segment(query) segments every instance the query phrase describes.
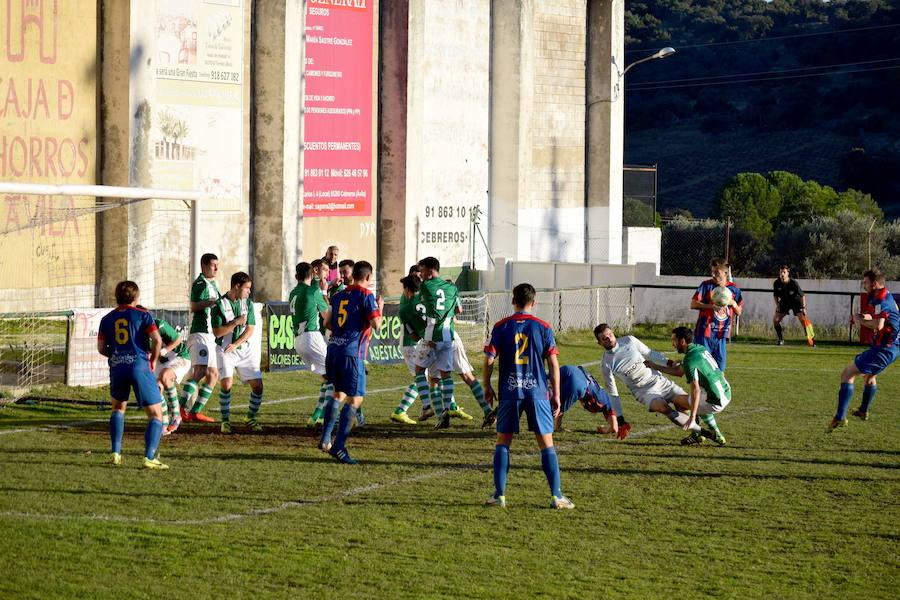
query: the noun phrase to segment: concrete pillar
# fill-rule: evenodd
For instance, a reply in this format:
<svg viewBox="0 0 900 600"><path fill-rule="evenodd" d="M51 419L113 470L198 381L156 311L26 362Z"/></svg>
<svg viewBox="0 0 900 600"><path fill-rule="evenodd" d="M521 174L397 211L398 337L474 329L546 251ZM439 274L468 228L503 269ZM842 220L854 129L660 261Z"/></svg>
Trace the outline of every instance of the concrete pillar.
<svg viewBox="0 0 900 600"><path fill-rule="evenodd" d="M520 200L528 188L527 178L531 161L530 127L531 121L534 69L533 42L533 0L495 0L492 4L491 27L490 104L490 131L489 138L490 171L489 182L490 212L489 243L493 257L518 258L518 224Z"/></svg>
<svg viewBox="0 0 900 600"><path fill-rule="evenodd" d="M407 100L409 45L409 0L394 0L380 3L379 76L379 99L378 130L380 134L378 142L378 234L377 243L379 292L385 296L399 296L402 291L399 279L406 276L409 259L407 251L410 236L415 249L414 215L415 209L410 210L407 199L407 134L408 112ZM413 219L408 218L411 211Z"/></svg>
<svg viewBox="0 0 900 600"><path fill-rule="evenodd" d="M618 75L624 68L624 0L588 0L587 9L586 113L585 215L586 230L585 262L620 264L622 255L623 134L624 108L624 80Z"/></svg>
<svg viewBox="0 0 900 600"><path fill-rule="evenodd" d="M301 135L302 119L302 93L304 10L304 0L288 0L284 2L255 2L255 35L253 49L255 64L253 103L255 129L253 161L254 179L251 188L252 269L251 274L254 280L254 298L258 300L284 300L294 284L294 271L302 239L300 178L302 171Z"/></svg>
<svg viewBox="0 0 900 600"><path fill-rule="evenodd" d="M130 65L132 60L146 60L147 57L135 52L135 56L131 56L130 31L130 2L101 2L102 20L100 79L99 91L100 96L102 137L101 141L102 169L100 176L100 184L112 186L129 186L130 128ZM99 306L115 306L114 290L116 283L126 278L128 273L128 262L127 243L129 227L129 208L121 207L98 213L98 239L107 241L97 245L98 282L96 299Z"/></svg>

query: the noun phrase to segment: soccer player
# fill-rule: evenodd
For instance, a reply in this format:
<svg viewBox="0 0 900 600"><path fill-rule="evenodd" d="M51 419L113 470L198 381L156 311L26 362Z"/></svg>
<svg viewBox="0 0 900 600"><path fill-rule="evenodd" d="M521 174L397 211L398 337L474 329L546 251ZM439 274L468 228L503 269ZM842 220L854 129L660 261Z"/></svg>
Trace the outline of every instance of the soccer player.
<svg viewBox="0 0 900 600"><path fill-rule="evenodd" d="M313 274L312 285L319 288L322 294L327 297L328 291L328 264L322 259L319 259L312 261L311 266Z"/></svg>
<svg viewBox="0 0 900 600"><path fill-rule="evenodd" d="M326 325L332 332L328 345L326 360L326 378L334 387L334 402L326 403L323 428L319 448L328 452L339 461L348 464L356 464L356 460L351 458L345 446L357 408L362 405L366 392L366 379L365 358L372 329L380 329L382 322L383 299L374 295L368 288L372 281L373 267L366 261L360 261L354 264L353 273L354 284L334 296L326 316ZM332 444L331 437L338 416L336 404L345 403L340 412L336 436Z"/></svg>
<svg viewBox="0 0 900 600"><path fill-rule="evenodd" d="M217 359L221 373L219 398L221 415L221 432L225 434L233 433L230 418L231 392L233 385L233 376L235 372L251 389L248 412L243 421L245 425L254 431L262 431L262 427L257 420L257 415L263 400L263 385L258 354L254 352L249 341L255 327L255 313L252 301L249 298L253 282L247 273L238 271L232 275L228 292L217 301L212 310L211 320L217 346Z"/></svg>
<svg viewBox="0 0 900 600"><path fill-rule="evenodd" d="M120 465L122 461L122 443L126 407L132 388L138 403L144 410L149 420L144 434L145 448L143 468L161 470L170 468L158 460L156 454L162 431L161 397L153 371L159 358L162 341L156 325L150 313L136 307L140 292L136 282L123 280L116 285L115 294L118 306L101 319L97 342L98 352L107 357L110 370L110 393L112 409L109 422L109 433L112 447L111 464Z"/></svg>
<svg viewBox="0 0 900 600"><path fill-rule="evenodd" d="M214 254L208 253L201 256L201 273L192 285L190 295L190 308L192 316L188 339L192 370L191 375L182 390L181 416L184 421L216 422L213 418L206 416L201 412L211 396L219 377L216 359L216 346L211 324L211 308L218 300L220 295L215 279L218 272L218 257ZM196 392L197 398L192 400Z"/></svg>
<svg viewBox="0 0 900 600"><path fill-rule="evenodd" d="M187 345L174 327L161 317L154 320L162 340L158 365L158 372L157 380L163 399L162 408L162 418L164 429L162 435L167 435L177 430L181 423L180 408L176 386L191 369L190 355Z"/></svg>
<svg viewBox="0 0 900 600"><path fill-rule="evenodd" d="M884 276L879 269L866 270L863 275L863 286L868 295L868 303L871 308L872 313L857 313L850 316L850 322L874 330L870 348L859 354L855 358L841 373L841 383L838 398L837 412L829 424L828 431L847 426L846 412L854 394L854 380L859 374L864 376L865 384L860 407L851 413L864 421L868 420L871 406L877 391L876 376L897 359L900 349L900 313L894 297L884 286Z"/></svg>
<svg viewBox="0 0 900 600"><path fill-rule="evenodd" d="M681 426L686 431L691 430L691 434L682 440L682 445L701 444L704 438L710 438L719 445L726 445L726 440L718 426L714 415L722 411L731 402L731 388L715 360L705 347L692 342L693 335L689 327L678 327L673 330L672 343L677 352L686 355L680 364L671 364L663 365L647 362L651 368L676 376L684 376L691 386L690 399L690 414L700 419L711 431L695 431L693 418Z"/></svg>
<svg viewBox="0 0 900 600"><path fill-rule="evenodd" d="M493 465L495 493L485 502L486 506L506 507L505 491L509 466L509 448L514 435L518 432L522 412L526 413L529 430L533 431L541 453L542 466L551 491L551 507L557 509L572 509L575 505L561 492L559 464L552 436L554 421L560 410L560 370L557 358L558 352L551 327L531 314L535 304L536 289L527 282L516 286L512 291L514 314L496 323L492 330L489 344L485 348L483 379L486 400L490 405L497 397L497 434ZM491 381L495 360L499 360L499 395L494 392ZM550 390L547 385L548 374L543 367L545 359L549 368Z"/></svg>
<svg viewBox="0 0 900 600"><path fill-rule="evenodd" d="M700 432L701 428L686 413L690 408L689 397L683 389L667 378L653 370L653 364L664 364L670 367L675 366L673 361L658 352L652 350L634 336L624 336L618 339L608 324L603 323L594 328L594 334L598 344L605 349L601 359L601 374L617 416L622 417L622 410L616 383L616 377L622 381L637 401L650 411L661 414L680 427L690 422L692 431ZM624 439L632 427L621 419L619 423L619 439Z"/></svg>
<svg viewBox="0 0 900 600"><path fill-rule="evenodd" d="M733 316L742 314L742 298L740 288L728 280L728 266L724 259L716 258L711 261L710 266L712 278L701 283L695 292L691 300L690 308L699 311L693 340L707 349L716 361L723 373L726 369L727 347L727 341L730 337L730 333ZM732 300L728 306L721 307L714 304L712 300L712 291L719 286L725 286L732 292L733 296Z"/></svg>
<svg viewBox="0 0 900 600"><path fill-rule="evenodd" d="M563 416L576 402L580 402L587 411L593 413L602 413L607 422L607 426L597 425L597 433L615 433L621 440L626 436L619 436L618 420L609 395L589 373L582 366L560 366L560 411L555 420L555 431L565 431L562 427Z"/></svg>
<svg viewBox="0 0 900 600"><path fill-rule="evenodd" d="M322 419L325 403L333 397L333 387L325 380L325 364L327 345L320 329L320 315L324 316L327 312L328 305L319 288L312 285L312 269L310 263L302 262L295 266L295 276L298 282L297 286L290 292L289 303L292 315L295 338L295 350L304 363L308 365L312 373L320 375L322 379L318 402L307 423L307 427L314 427L318 423L323 423Z"/></svg>
<svg viewBox="0 0 900 600"><path fill-rule="evenodd" d="M453 400L454 386L452 376L454 353L454 315L461 310L458 301L458 291L455 285L440 277L440 264L437 258L427 257L419 261L420 273L422 281L419 290L421 301L425 308L426 327L423 340L434 351L426 356L416 356L416 383L419 396L422 397L429 392L429 383L425 371L429 366L440 375L440 397L432 397L432 404L435 409L438 420L435 429L441 429L449 427L450 412Z"/></svg>
<svg viewBox="0 0 900 600"><path fill-rule="evenodd" d="M791 311L804 326L807 335L807 339L810 346L815 346L814 339L814 330L807 316L806 307L806 297L796 280L790 278L789 266L784 265L779 268L779 277L773 282L773 290L775 305L775 311L773 317L773 325L777 335L777 345L784 345L783 332L781 322Z"/></svg>
<svg viewBox="0 0 900 600"><path fill-rule="evenodd" d="M421 341L425 331L425 306L421 302L419 294L420 281L417 276L409 275L401 279L403 290L399 303L398 318L403 328L403 334L401 342L401 353L411 374L415 379L417 372L414 356L418 352L430 353L428 347ZM416 421L409 417L408 410L419 395L416 380L414 379L407 388L390 418L394 421L406 424L416 424ZM427 394L422 397L423 408L420 420L425 421L426 412L430 411L430 398Z"/></svg>
<svg viewBox="0 0 900 600"><path fill-rule="evenodd" d="M352 270L354 265L354 261L350 259L344 259L339 262L338 271L338 276L329 286L329 298L353 283L352 276Z"/></svg>

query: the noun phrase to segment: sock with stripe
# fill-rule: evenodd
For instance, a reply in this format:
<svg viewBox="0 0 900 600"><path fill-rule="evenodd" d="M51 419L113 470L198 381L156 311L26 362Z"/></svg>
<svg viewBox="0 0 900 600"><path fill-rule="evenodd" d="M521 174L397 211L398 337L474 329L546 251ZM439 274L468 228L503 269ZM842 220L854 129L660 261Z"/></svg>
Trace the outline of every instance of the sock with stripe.
<svg viewBox="0 0 900 600"><path fill-rule="evenodd" d="M872 402L873 401L877 391L877 385L865 385L862 398L862 402L860 406L860 411L865 412L869 412L870 407Z"/></svg>
<svg viewBox="0 0 900 600"><path fill-rule="evenodd" d="M214 389L205 384L200 386L196 401L190 411L190 412L195 414L201 412L205 407L213 392Z"/></svg>
<svg viewBox="0 0 900 600"><path fill-rule="evenodd" d="M841 383L838 398L837 412L834 418L838 421L843 421L846 417L846 413L850 403L854 394L854 383Z"/></svg>
<svg viewBox="0 0 900 600"><path fill-rule="evenodd" d="M541 450L541 456L542 468L547 479L551 491L551 495L558 498L563 496L560 487L560 474L558 458L555 447L551 446Z"/></svg>
<svg viewBox="0 0 900 600"><path fill-rule="evenodd" d="M493 476L495 487L494 498L505 495L505 490L509 468L509 446L497 444L495 450L493 464Z"/></svg>
<svg viewBox="0 0 900 600"><path fill-rule="evenodd" d="M162 421L159 419L150 419L145 429L144 439L145 443L145 457L149 459L155 458L162 432Z"/></svg>
<svg viewBox="0 0 900 600"><path fill-rule="evenodd" d="M162 418L161 421L163 426L167 426L170 422L169 415L168 403L166 397L163 395L161 395L162 400L161 405Z"/></svg>
<svg viewBox="0 0 900 600"><path fill-rule="evenodd" d="M221 417L222 422L230 422L231 393L231 390L225 391L220 389L219 394L219 398Z"/></svg>
<svg viewBox="0 0 900 600"><path fill-rule="evenodd" d="M445 411L450 408L444 405L443 397L440 384L430 389L431 406L435 411L436 416L440 419Z"/></svg>
<svg viewBox="0 0 900 600"><path fill-rule="evenodd" d="M441 379L440 383L441 399L444 405L444 410L456 410L459 408L454 401L454 383L452 377L446 377Z"/></svg>
<svg viewBox="0 0 900 600"><path fill-rule="evenodd" d="M173 418L180 413L180 408L177 389L174 385L164 389L163 395L164 393L165 402L168 406L168 411Z"/></svg>
<svg viewBox="0 0 900 600"><path fill-rule="evenodd" d="M320 414L324 409L324 407L327 400L331 395L330 390L334 389L332 384L324 382L320 385L319 396L315 409L315 411L319 411Z"/></svg>
<svg viewBox="0 0 900 600"><path fill-rule="evenodd" d="M341 403L332 397L326 402L323 414L323 427L322 434L320 439L323 444L331 443L331 436L339 415Z"/></svg>
<svg viewBox="0 0 900 600"><path fill-rule="evenodd" d="M414 402L418 395L417 387L415 383L411 383L405 391L397 407L394 412L394 414L398 414L409 411L408 410Z"/></svg>
<svg viewBox="0 0 900 600"><path fill-rule="evenodd" d="M474 380L472 383L468 384L472 393L485 415L489 413L491 409L484 399L484 393L482 385L478 380Z"/></svg>
<svg viewBox="0 0 900 600"><path fill-rule="evenodd" d="M357 409L349 404L345 404L341 410L337 430L337 434L334 443L334 448L345 448L348 437L352 428L353 421L356 417Z"/></svg>
<svg viewBox="0 0 900 600"><path fill-rule="evenodd" d="M111 443L112 452L121 454L122 442L124 430L124 413L116 411L112 411L110 416L109 425L109 432Z"/></svg>
<svg viewBox="0 0 900 600"><path fill-rule="evenodd" d="M198 388L198 382L190 379L183 384L182 395L182 399L181 404L187 411L191 411L194 401L194 396L197 392Z"/></svg>
<svg viewBox="0 0 900 600"><path fill-rule="evenodd" d="M423 406L430 405L430 392L429 383L426 375L423 371L422 373L417 373L415 377L415 384L418 396L423 401Z"/></svg>
<svg viewBox="0 0 900 600"><path fill-rule="evenodd" d="M250 396L249 403L250 405L248 410L247 417L248 418L252 419L256 417L260 409L262 403L263 395L262 393L257 394L256 392L251 391Z"/></svg>
<svg viewBox="0 0 900 600"><path fill-rule="evenodd" d="M700 420L713 432L716 437L724 437L721 432L718 426L715 418L713 414L700 415Z"/></svg>

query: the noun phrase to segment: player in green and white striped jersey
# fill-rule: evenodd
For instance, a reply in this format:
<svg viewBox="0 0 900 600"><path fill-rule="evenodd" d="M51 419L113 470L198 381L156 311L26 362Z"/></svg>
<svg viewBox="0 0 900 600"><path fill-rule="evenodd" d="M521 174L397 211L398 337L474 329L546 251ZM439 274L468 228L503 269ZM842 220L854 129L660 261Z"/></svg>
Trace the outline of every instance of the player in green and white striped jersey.
<svg viewBox="0 0 900 600"><path fill-rule="evenodd" d="M211 324L211 308L221 295L215 281L218 270L218 259L215 254L207 253L201 257L201 273L193 283L190 292L190 308L192 316L188 339L188 346L193 367L189 380L183 385L181 408L181 418L186 421L214 422L215 420L201 413L212 393L219 377L216 355L216 346ZM193 394L197 394L196 401Z"/></svg>
<svg viewBox="0 0 900 600"><path fill-rule="evenodd" d="M320 327L320 315L324 315L328 310L328 305L319 287L312 285L312 268L310 263L302 262L295 266L295 276L298 283L290 293L289 300L295 337L294 346L295 350L305 364L309 366L311 372L322 377L317 404L307 424L310 428L321 423L325 403L331 400L334 387L325 380L325 362L327 346Z"/></svg>
<svg viewBox="0 0 900 600"><path fill-rule="evenodd" d="M163 318L154 318L161 337L163 345L160 350L157 380L163 399L162 408L164 429L162 435L167 435L177 430L181 422L180 408L176 386L188 372L191 366L189 350L178 331Z"/></svg>

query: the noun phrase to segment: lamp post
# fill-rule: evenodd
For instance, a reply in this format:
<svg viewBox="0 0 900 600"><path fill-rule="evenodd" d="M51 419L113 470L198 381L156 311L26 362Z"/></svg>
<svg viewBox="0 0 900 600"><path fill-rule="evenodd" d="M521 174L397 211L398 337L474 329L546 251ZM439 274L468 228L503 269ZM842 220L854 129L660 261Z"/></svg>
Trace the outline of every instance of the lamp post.
<svg viewBox="0 0 900 600"><path fill-rule="evenodd" d="M616 84L614 101L618 100L620 87L626 73L631 69L637 65L652 60L666 58L672 55L676 52L674 48L670 47L665 47L658 50L651 55L635 61L626 66L624 70L619 70L615 56L612 56L611 61L615 67L618 75Z"/></svg>

